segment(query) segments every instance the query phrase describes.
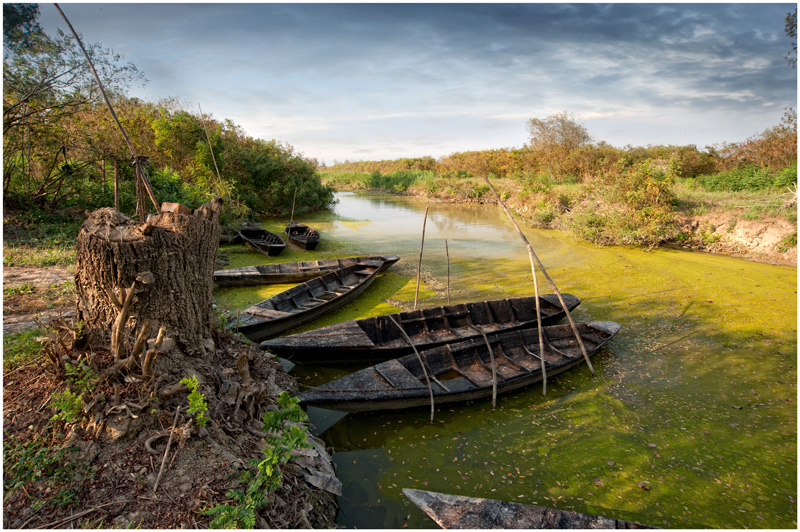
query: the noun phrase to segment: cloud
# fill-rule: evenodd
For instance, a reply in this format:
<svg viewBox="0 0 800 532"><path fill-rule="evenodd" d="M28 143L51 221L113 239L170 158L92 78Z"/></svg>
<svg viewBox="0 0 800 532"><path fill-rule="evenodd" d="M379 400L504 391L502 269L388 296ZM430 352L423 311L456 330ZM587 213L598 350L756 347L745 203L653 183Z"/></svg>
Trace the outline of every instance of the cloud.
<svg viewBox="0 0 800 532"><path fill-rule="evenodd" d="M65 4L61 7L84 38L124 53L152 82L134 95L152 100L174 95L203 105L204 111L240 124L249 135L285 140L307 155L324 159L390 158L519 145L525 142L525 120L565 109L584 117L592 135L616 145L678 143L694 134L699 145L741 140L778 122L784 107L794 106L797 99L797 73L783 60L791 45L782 28L791 4L154 4ZM65 26L51 5L41 4L43 27Z"/></svg>

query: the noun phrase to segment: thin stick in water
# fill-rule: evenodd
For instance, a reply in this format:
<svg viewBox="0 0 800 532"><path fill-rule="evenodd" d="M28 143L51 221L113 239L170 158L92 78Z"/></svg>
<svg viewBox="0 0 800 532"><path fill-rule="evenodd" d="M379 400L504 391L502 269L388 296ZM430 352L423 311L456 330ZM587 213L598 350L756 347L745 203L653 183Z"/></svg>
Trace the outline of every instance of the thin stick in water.
<svg viewBox="0 0 800 532"><path fill-rule="evenodd" d="M414 304L414 310L416 310L419 290L420 283L421 269L422 258L424 245L425 231L428 209L429 205L426 205L423 224L421 244L419 258L417 278L415 297Z"/></svg>

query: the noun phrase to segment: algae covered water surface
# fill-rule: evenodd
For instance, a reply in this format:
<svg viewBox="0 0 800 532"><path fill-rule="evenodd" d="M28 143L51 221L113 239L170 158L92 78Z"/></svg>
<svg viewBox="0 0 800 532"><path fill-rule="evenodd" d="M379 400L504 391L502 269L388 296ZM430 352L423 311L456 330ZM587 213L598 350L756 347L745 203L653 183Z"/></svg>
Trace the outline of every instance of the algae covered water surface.
<svg viewBox="0 0 800 532"><path fill-rule="evenodd" d="M348 528L438 528L401 494L405 487L533 504L625 519L664 528L796 528L797 499L797 293L796 269L743 261L735 258L671 250L644 252L637 248L602 248L575 242L555 232L525 229L526 235L560 290L581 297L582 303L573 314L576 321L614 320L624 328L594 360L595 376L584 365L549 380L546 396L538 386L498 397L497 409L490 400L438 408L431 424L429 408L394 413L353 415L308 409L315 431L334 449L338 475L344 485L337 524ZM450 296L453 302L531 295L533 287L526 248L497 207L429 205L418 306L437 306L447 302L447 262L444 239L450 256ZM333 255L395 253L403 258L354 303L310 327L392 311L413 305L425 201L413 198L338 194L340 201L333 213L318 214L327 254ZM292 371L302 385L317 385L354 369L297 367ZM264 289L238 289L221 293L218 301L226 304L263 299ZM540 292L553 291L542 275L538 275ZM281 261L307 260L281 255Z"/></svg>

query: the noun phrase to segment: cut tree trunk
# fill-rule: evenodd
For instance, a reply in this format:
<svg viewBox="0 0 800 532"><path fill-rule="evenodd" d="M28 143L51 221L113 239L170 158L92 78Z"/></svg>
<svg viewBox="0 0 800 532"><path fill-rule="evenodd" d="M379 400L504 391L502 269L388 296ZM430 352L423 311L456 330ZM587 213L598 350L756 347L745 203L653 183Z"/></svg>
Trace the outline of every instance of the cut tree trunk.
<svg viewBox="0 0 800 532"><path fill-rule="evenodd" d="M75 278L77 297L77 319L83 322L85 332L95 340L106 341L113 347L112 328L121 321L120 333L128 346L133 345L139 329L149 320L149 338L155 338L159 331L174 342L174 349L155 360L155 374L186 372L186 357L197 359L196 370L202 366L202 357L214 349L212 334L212 296L213 274L220 234L219 217L223 200L216 199L198 208L192 215L166 212L149 216L147 222L138 222L111 208L104 208L94 211L81 227L77 240L77 257ZM132 299L127 318L119 320L126 299ZM136 297L127 298L132 286ZM117 353L119 359L125 354Z"/></svg>

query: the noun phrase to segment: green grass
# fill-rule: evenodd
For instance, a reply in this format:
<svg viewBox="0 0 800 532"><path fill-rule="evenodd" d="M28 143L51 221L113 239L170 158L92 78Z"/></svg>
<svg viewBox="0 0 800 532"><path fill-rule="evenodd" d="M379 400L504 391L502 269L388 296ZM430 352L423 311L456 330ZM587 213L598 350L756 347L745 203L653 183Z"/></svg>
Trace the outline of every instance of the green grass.
<svg viewBox="0 0 800 532"><path fill-rule="evenodd" d="M82 221L36 209L28 210L19 210L4 213L4 238L3 261L4 266L30 266L34 267L67 266L76 263L76 240Z"/></svg>
<svg viewBox="0 0 800 532"><path fill-rule="evenodd" d="M19 368L35 361L42 353L42 344L39 339L46 335L49 329L42 326L42 328L32 329L22 332L3 335L3 368L4 374Z"/></svg>

